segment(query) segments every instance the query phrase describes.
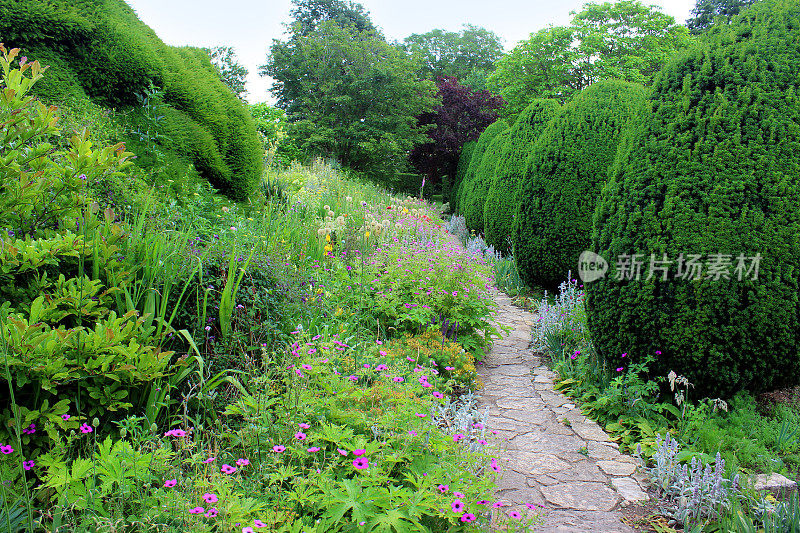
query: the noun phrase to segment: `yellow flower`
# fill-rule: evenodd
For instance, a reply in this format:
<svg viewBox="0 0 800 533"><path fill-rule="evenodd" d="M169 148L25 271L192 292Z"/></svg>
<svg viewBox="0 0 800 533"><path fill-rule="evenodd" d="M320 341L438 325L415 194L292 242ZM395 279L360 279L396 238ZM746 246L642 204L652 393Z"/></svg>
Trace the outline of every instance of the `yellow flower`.
<svg viewBox="0 0 800 533"><path fill-rule="evenodd" d="M365 238L369 238L370 236L370 232L368 231L366 231L365 236Z"/></svg>
<svg viewBox="0 0 800 533"><path fill-rule="evenodd" d="M331 242L331 239L330 234L326 234L326 242Z"/></svg>

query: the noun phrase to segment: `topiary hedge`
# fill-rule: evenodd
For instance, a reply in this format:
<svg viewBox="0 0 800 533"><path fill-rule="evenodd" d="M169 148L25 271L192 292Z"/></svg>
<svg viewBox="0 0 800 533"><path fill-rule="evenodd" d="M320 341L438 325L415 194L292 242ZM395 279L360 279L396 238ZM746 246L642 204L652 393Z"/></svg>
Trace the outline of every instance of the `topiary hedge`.
<svg viewBox="0 0 800 533"><path fill-rule="evenodd" d="M587 315L596 347L613 369L656 353L651 373L664 376L671 370L688 377L695 386L694 397L715 396L727 397L742 389L759 391L797 384L800 379L800 292L800 100L797 95L800 65L800 4L794 1L764 0L709 36L709 40L665 66L655 83L646 120L632 133L601 196L595 217L594 250L613 260L609 277L587 284ZM617 281L615 275L626 272L613 266L619 254L642 254L644 272L648 272L650 257L671 260L665 281L659 269L651 279ZM684 262L684 278L678 277L680 255L699 254L700 276ZM746 270L761 253L757 279ZM741 253L745 270L737 270Z"/></svg>
<svg viewBox="0 0 800 533"><path fill-rule="evenodd" d="M497 163L495 177L490 186L486 198L484 209L484 238L487 244L504 253L509 251L509 240L512 234L513 224L513 215L516 204L516 195L521 177L524 171L534 143L547 124L560 111L560 105L555 99L536 99L519 116L511 128Z"/></svg>
<svg viewBox="0 0 800 533"><path fill-rule="evenodd" d="M473 150L467 169L456 193L456 208L462 213L466 194L471 188L475 175L484 155L488 149L495 136L508 128L507 122L501 119L491 124L481 133Z"/></svg>
<svg viewBox="0 0 800 533"><path fill-rule="evenodd" d="M189 141L189 146L175 146L174 142L165 144L163 149L189 154L190 160L206 179L231 197L245 199L260 181L262 154L253 120L247 108L219 78L205 53L196 48L176 48L165 45L152 30L140 21L133 10L122 0L96 0L33 2L26 0L3 0L0 10L0 38L7 46L23 48L23 54L51 67L43 83L35 86L35 93L47 101L58 102L70 98L87 96L105 106L125 109L138 103L137 94L144 92L152 83L164 91L164 102L180 113L169 113L167 137Z"/></svg>
<svg viewBox="0 0 800 533"><path fill-rule="evenodd" d="M477 141L468 141L462 147L455 176L447 194L447 199L450 204L450 212L457 212L457 198L458 192L468 169Z"/></svg>
<svg viewBox="0 0 800 533"><path fill-rule="evenodd" d="M484 233L484 207L489 188L495 176L495 170L510 130L506 129L496 135L489 145L478 166L469 189L465 191L462 208L467 226L479 233Z"/></svg>
<svg viewBox="0 0 800 533"><path fill-rule="evenodd" d="M527 284L556 288L570 270L575 272L580 254L591 242L592 217L596 199L607 176L607 170L614 161L621 132L644 102L645 89L640 85L619 81L603 81L592 85L574 96L544 130L534 145L524 174L520 181L513 223L513 239L518 267Z"/></svg>

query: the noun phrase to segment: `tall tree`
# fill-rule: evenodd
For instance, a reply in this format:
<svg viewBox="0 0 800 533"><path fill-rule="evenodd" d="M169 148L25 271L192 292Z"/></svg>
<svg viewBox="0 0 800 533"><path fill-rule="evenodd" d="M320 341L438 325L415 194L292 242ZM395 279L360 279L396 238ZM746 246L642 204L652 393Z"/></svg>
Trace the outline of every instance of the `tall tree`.
<svg viewBox="0 0 800 533"><path fill-rule="evenodd" d="M698 0L692 12L693 17L687 20L686 24L692 34L700 34L706 31L717 21L728 22L742 10L753 4L757 0Z"/></svg>
<svg viewBox="0 0 800 533"><path fill-rule="evenodd" d="M246 79L248 71L244 66L240 64L236 56L235 50L229 46L219 46L208 49L204 48L209 55L212 63L216 69L221 80L243 101L246 93Z"/></svg>
<svg viewBox="0 0 800 533"><path fill-rule="evenodd" d="M507 113L513 117L536 98L555 98L564 103L573 93L601 80L614 78L646 84L650 83L668 57L690 45L693 40L684 26L676 24L673 18L661 12L658 7L645 5L637 0L622 0L615 3L587 3L581 12L574 12L570 27L550 27L534 34L497 63L497 67L488 80L488 87L503 96L508 104Z"/></svg>
<svg viewBox="0 0 800 533"><path fill-rule="evenodd" d="M419 123L430 128L427 133L430 142L419 145L411 152L410 159L413 166L435 184L443 177L451 183L454 177L462 147L466 142L477 139L481 132L498 118L498 111L503 105L503 99L486 91L474 91L468 87L459 83L455 77L439 77L437 81L438 93L441 103L435 110L422 114L419 118Z"/></svg>
<svg viewBox="0 0 800 533"><path fill-rule="evenodd" d="M423 76L434 80L440 76L448 76L457 78L459 82L477 90L484 89L486 76L494 67L495 62L503 55L502 39L494 33L484 28L472 25L467 25L459 32L447 32L438 28L423 34L412 34L403 41L402 48L420 62L420 71Z"/></svg>
<svg viewBox="0 0 800 533"><path fill-rule="evenodd" d="M368 13L360 4L347 0L293 0L293 7L290 13L293 20L290 28L293 36L304 36L314 31L319 23L326 21L331 21L343 28L359 32L377 31L370 18Z"/></svg>
<svg viewBox="0 0 800 533"><path fill-rule="evenodd" d="M363 13L359 6L335 0L313 3L333 6L331 13L349 13L355 17L323 14L321 19L310 22L305 17L307 0L295 0L295 14L301 19L290 25L290 37L286 42L274 41L267 63L259 71L275 79L271 92L276 96L278 106L286 111L307 153L335 157L344 165L359 171L380 175L393 174L407 165L407 154L413 147L428 139L415 118L435 107L435 83L418 78L415 64L401 51L387 43L381 35L357 15Z"/></svg>

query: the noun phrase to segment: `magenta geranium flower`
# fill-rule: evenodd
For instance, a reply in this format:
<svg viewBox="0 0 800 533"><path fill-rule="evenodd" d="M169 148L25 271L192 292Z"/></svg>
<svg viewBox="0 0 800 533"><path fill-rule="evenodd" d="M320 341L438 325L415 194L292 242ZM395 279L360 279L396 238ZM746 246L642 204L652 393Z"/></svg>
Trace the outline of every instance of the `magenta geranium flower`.
<svg viewBox="0 0 800 533"><path fill-rule="evenodd" d="M35 465L35 462L32 460L28 460L23 462L23 466L24 470L28 471L32 469Z"/></svg>
<svg viewBox="0 0 800 533"><path fill-rule="evenodd" d="M505 504L505 503L501 501L497 501L491 506L494 508L500 508L506 505Z"/></svg>
<svg viewBox="0 0 800 533"><path fill-rule="evenodd" d="M85 423L80 426L80 430L82 433L87 434L93 432L93 430L91 426L86 423Z"/></svg>
<svg viewBox="0 0 800 533"><path fill-rule="evenodd" d="M244 458L241 458L236 461L236 465L240 467L246 466L250 464L250 462L249 460Z"/></svg>
<svg viewBox="0 0 800 533"><path fill-rule="evenodd" d="M519 512L515 511L512 511L508 513L508 516L513 519L518 520L522 518L521 514Z"/></svg>
<svg viewBox="0 0 800 533"><path fill-rule="evenodd" d="M167 488L172 488L176 486L177 484L177 480L175 479L171 479L165 481L163 486Z"/></svg>
<svg viewBox="0 0 800 533"><path fill-rule="evenodd" d="M189 513L194 514L200 514L204 513L205 509L202 507L198 507L200 506L189 509Z"/></svg>
<svg viewBox="0 0 800 533"><path fill-rule="evenodd" d="M465 498L465 495L463 493L456 491L454 491L453 494L455 498L461 499Z"/></svg>
<svg viewBox="0 0 800 533"><path fill-rule="evenodd" d="M218 514L218 510L214 507L210 508L204 515L208 518L213 518L217 516Z"/></svg>
<svg viewBox="0 0 800 533"><path fill-rule="evenodd" d="M412 436L417 436L417 432L414 430L410 430L409 429L408 434Z"/></svg>
<svg viewBox="0 0 800 533"><path fill-rule="evenodd" d="M452 511L456 513L461 513L464 509L464 503L459 499L457 499L452 502L451 507Z"/></svg>
<svg viewBox="0 0 800 533"><path fill-rule="evenodd" d="M427 417L427 414L421 413L416 413L417 418L418 417L423 418Z"/></svg>
<svg viewBox="0 0 800 533"><path fill-rule="evenodd" d="M0 447L0 452L7 455L12 453L14 452L14 448L12 446L8 445L3 445L1 446Z"/></svg>
<svg viewBox="0 0 800 533"><path fill-rule="evenodd" d="M311 426L309 424L305 423L299 423L298 426L302 429L309 429Z"/></svg>
<svg viewBox="0 0 800 533"><path fill-rule="evenodd" d="M358 458L353 460L353 465L355 468L360 470L368 468L369 464L368 459L364 457L360 457Z"/></svg>
<svg viewBox="0 0 800 533"><path fill-rule="evenodd" d="M320 451L321 448L317 447L311 447L307 449L307 452L312 453L314 453Z"/></svg>
<svg viewBox="0 0 800 533"><path fill-rule="evenodd" d="M215 503L219 500L218 499L217 495L213 493L207 493L203 494L202 499L207 503Z"/></svg>
<svg viewBox="0 0 800 533"><path fill-rule="evenodd" d="M237 468L227 464L223 464L221 468L221 471L226 474L232 474L236 472Z"/></svg>
<svg viewBox="0 0 800 533"><path fill-rule="evenodd" d="M435 397L439 399L442 399L444 396L441 392L437 391L433 391L432 394Z"/></svg>
<svg viewBox="0 0 800 533"><path fill-rule="evenodd" d="M285 446L281 445L277 445L273 446L272 450L277 453L281 453L285 451Z"/></svg>
<svg viewBox="0 0 800 533"><path fill-rule="evenodd" d="M254 532L253 528L248 526L249 527L245 527L242 529L242 533L254 533Z"/></svg>
<svg viewBox="0 0 800 533"><path fill-rule="evenodd" d="M437 488L442 493L444 493L448 492L449 488L449 486L444 484L440 484Z"/></svg>
<svg viewBox="0 0 800 533"><path fill-rule="evenodd" d="M70 419L71 415L67 414L62 414L64 415L61 415L62 420L66 421Z"/></svg>
<svg viewBox="0 0 800 533"><path fill-rule="evenodd" d="M348 451L341 449L337 449L337 450L342 456L346 456L348 455Z"/></svg>
<svg viewBox="0 0 800 533"><path fill-rule="evenodd" d="M458 442L464 439L464 435L460 433L453 435L453 437L452 437L454 442Z"/></svg>
<svg viewBox="0 0 800 533"><path fill-rule="evenodd" d="M367 450L363 449L357 449L352 451L354 456L359 457L365 454Z"/></svg>
<svg viewBox="0 0 800 533"><path fill-rule="evenodd" d="M404 378L398 376L393 378L393 381L399 383L404 381Z"/></svg>
<svg viewBox="0 0 800 533"><path fill-rule="evenodd" d="M468 523L474 522L476 520L476 516L474 514L470 513L466 513L459 519L463 522Z"/></svg>
<svg viewBox="0 0 800 533"><path fill-rule="evenodd" d="M209 464L215 461L216 458L214 457L210 457L205 460L201 462L204 464Z"/></svg>
<svg viewBox="0 0 800 533"><path fill-rule="evenodd" d="M267 527L267 524L258 519L257 519L255 520L254 521L254 527L259 528Z"/></svg>
<svg viewBox="0 0 800 533"><path fill-rule="evenodd" d="M295 439L302 441L306 439L307 437L308 436L304 433L302 432L298 432L294 435Z"/></svg>

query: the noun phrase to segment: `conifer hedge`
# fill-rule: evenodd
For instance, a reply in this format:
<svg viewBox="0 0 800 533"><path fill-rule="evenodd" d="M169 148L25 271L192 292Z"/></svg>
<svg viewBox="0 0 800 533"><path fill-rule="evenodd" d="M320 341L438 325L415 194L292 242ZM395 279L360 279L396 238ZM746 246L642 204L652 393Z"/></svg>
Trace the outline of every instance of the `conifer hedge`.
<svg viewBox="0 0 800 533"><path fill-rule="evenodd" d="M213 185L234 198L245 199L260 181L262 154L253 120L247 108L220 80L205 53L196 48L176 48L165 45L150 28L140 21L133 10L122 0L55 0L44 2L25 0L3 0L0 6L0 40L8 47L19 47L28 58L50 66L47 76L33 90L39 97L52 102L63 102L70 98L90 98L98 104L125 110L138 104L137 96L152 84L163 90L165 103L172 108L166 115L164 136L172 140L163 149L188 154L190 160ZM178 141L187 144L176 147Z"/></svg>
<svg viewBox="0 0 800 533"><path fill-rule="evenodd" d="M509 240L512 234L512 224L519 182L526 167L533 145L547 124L560 111L560 106L556 100L548 99L536 99L520 114L510 129L495 169L495 177L490 186L486 197L484 209L484 238L487 244L504 253L509 252Z"/></svg>
<svg viewBox="0 0 800 533"><path fill-rule="evenodd" d="M472 186L475 176L485 154L495 137L500 133L508 128L508 123L504 120L500 119L490 125L483 131L479 137L471 155L467 169L456 193L456 206L457 212L463 213L466 197Z"/></svg>
<svg viewBox="0 0 800 533"><path fill-rule="evenodd" d="M794 0L763 0L725 26L714 29L706 42L667 64L655 82L646 117L625 145L598 203L592 248L611 261L611 271L604 279L587 284L587 311L592 337L599 352L613 369L655 354L652 374L662 376L671 371L687 376L695 386L694 397L727 397L742 389L758 391L797 384L800 379L800 180L800 100L797 94L800 66L800 5ZM641 254L643 265L641 280L615 279L626 271L614 267L620 255ZM700 275L691 270L681 279L678 275L680 253L688 263L690 253L699 255ZM651 254L668 268L666 281L660 268L647 280ZM756 254L761 254L757 278L746 271ZM742 254L742 281L736 270Z"/></svg>
<svg viewBox="0 0 800 533"><path fill-rule="evenodd" d="M595 83L574 96L549 123L535 143L520 183L514 212L513 237L517 262L521 274L528 284L554 288L564 279L569 271L577 271L579 254L591 244L592 220L596 200L615 157L621 133L644 103L646 92L641 85L613 80Z"/></svg>
<svg viewBox="0 0 800 533"><path fill-rule="evenodd" d="M457 204L457 198L458 192L468 169L474 149L477 144L477 141L467 141L462 147L460 154L456 172L452 184L447 192L447 197L450 204L450 212L456 212Z"/></svg>
<svg viewBox="0 0 800 533"><path fill-rule="evenodd" d="M510 129L506 129L496 135L489 145L477 168L469 190L465 191L463 210L467 227L479 233L484 233L484 208L487 195L492 182L495 176L495 171L508 136Z"/></svg>

